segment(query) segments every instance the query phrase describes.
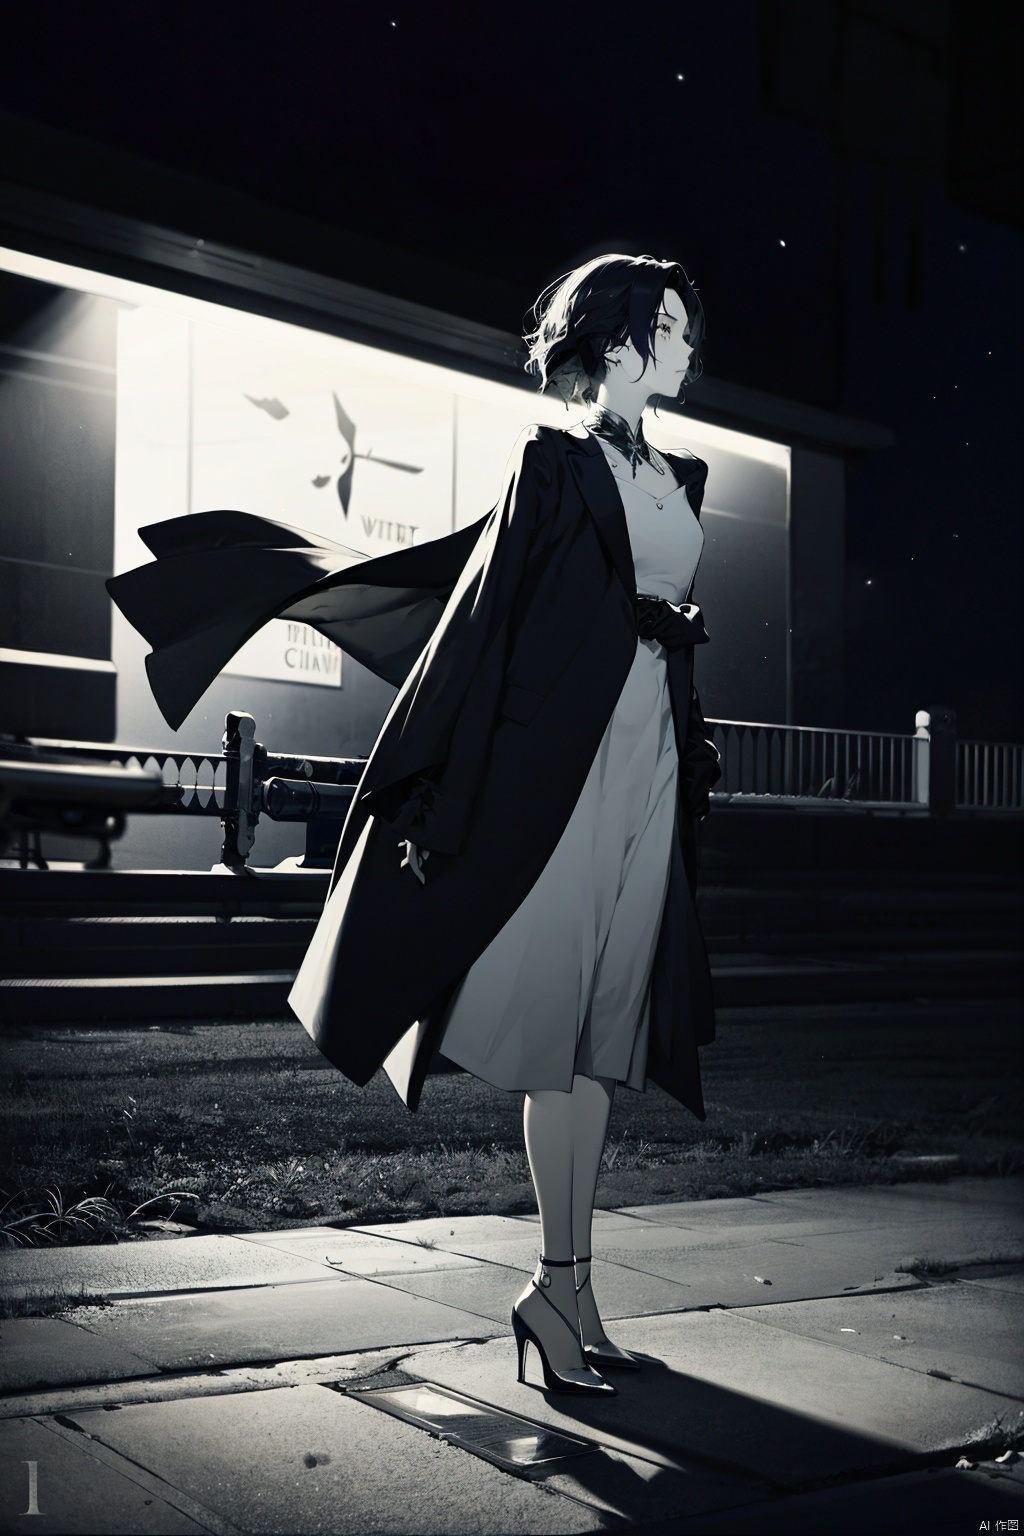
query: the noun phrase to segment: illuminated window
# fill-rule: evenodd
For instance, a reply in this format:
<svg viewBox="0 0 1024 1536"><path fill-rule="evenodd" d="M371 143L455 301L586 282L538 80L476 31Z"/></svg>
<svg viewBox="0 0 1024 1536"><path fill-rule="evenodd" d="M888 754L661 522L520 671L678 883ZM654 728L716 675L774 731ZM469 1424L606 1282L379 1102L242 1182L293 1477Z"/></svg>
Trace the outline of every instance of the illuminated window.
<svg viewBox="0 0 1024 1536"><path fill-rule="evenodd" d="M116 399L113 570L121 572L150 558L137 533L146 524L203 510L238 507L312 532L371 556L436 537L477 520L496 500L507 456L521 429L532 421L568 427L584 414L530 388L501 383L290 323L8 250L0 252L0 269L77 295L90 295L115 309L116 358L103 383ZM668 449L688 449L709 460L711 471L703 518L706 538L697 591L715 642L700 659L707 713L782 719L785 689L785 589L789 448L702 422L683 412L663 409L645 423L651 440ZM238 678L330 687L344 686L346 671L337 648L304 627L276 619L242 648L225 671ZM146 687L138 646L118 659L121 700ZM66 307L53 315L56 326L79 312ZM121 707L120 736L132 711Z"/></svg>

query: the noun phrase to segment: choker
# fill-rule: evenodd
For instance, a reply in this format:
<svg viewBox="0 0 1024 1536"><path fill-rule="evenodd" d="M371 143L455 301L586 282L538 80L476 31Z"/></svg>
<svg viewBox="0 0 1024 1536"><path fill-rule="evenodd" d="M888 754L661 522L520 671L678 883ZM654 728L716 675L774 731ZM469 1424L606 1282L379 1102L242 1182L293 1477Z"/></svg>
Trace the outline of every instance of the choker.
<svg viewBox="0 0 1024 1536"><path fill-rule="evenodd" d="M638 421L636 432L632 432L627 422L618 414L604 407L597 407L583 424L591 435L605 440L625 457L631 466L633 478L636 477L637 463L641 459L660 474L664 474L665 470L653 460L649 446L644 437L642 421Z"/></svg>

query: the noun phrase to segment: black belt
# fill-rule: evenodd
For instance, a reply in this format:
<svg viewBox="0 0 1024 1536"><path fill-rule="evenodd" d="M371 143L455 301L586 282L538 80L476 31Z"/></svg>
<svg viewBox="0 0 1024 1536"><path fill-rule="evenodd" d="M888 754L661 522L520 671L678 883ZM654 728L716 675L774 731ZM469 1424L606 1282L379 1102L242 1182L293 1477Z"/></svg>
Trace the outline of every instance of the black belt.
<svg viewBox="0 0 1024 1536"><path fill-rule="evenodd" d="M677 607L666 600L638 593L637 604L637 631L640 638L659 641L669 653L696 644L708 643L709 638L700 609L696 604L685 603Z"/></svg>

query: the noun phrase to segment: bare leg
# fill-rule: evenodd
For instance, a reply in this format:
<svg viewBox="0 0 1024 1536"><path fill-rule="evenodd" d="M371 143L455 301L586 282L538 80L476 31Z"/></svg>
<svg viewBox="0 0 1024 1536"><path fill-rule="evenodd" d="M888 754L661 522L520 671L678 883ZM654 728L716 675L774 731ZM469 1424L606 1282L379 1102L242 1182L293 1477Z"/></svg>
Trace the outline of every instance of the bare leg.
<svg viewBox="0 0 1024 1536"><path fill-rule="evenodd" d="M572 1100L573 1151L572 1214L573 1253L581 1258L592 1254L592 1221L595 1196L615 1088L615 1079L578 1076L573 1079ZM590 1272L590 1264L577 1260L575 1282L579 1290L577 1302L584 1343L590 1345L603 1342L606 1338L591 1286L585 1283Z"/></svg>
<svg viewBox="0 0 1024 1536"><path fill-rule="evenodd" d="M541 1226L541 1251L552 1260L572 1260L573 1253L574 1118L572 1094L551 1089L526 1093L524 1103L524 1137L537 1197Z"/></svg>
<svg viewBox="0 0 1024 1536"><path fill-rule="evenodd" d="M588 1371L580 1343L574 1343L572 1332L555 1317L546 1301L556 1307L574 1330L578 1325L573 1259L573 1180L574 1134L573 1095L564 1091L540 1090L526 1093L524 1108L524 1132L527 1152L536 1193L541 1224L541 1251L548 1260L570 1261L564 1267L554 1266L544 1269L539 1265L534 1278L543 1289L544 1300L531 1283L521 1294L515 1306L543 1340L552 1367L559 1371Z"/></svg>

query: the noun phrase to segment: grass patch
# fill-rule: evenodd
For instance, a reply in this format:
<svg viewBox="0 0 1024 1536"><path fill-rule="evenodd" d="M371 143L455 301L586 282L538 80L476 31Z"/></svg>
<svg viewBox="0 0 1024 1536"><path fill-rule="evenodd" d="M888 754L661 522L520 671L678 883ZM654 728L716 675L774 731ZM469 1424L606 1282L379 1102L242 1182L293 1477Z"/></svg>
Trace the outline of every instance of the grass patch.
<svg viewBox="0 0 1024 1536"><path fill-rule="evenodd" d="M896 1264L895 1273L908 1273L920 1278L935 1278L966 1272L981 1273L1004 1266L1015 1266L1024 1263L1024 1249L1013 1252L992 1253L988 1257L964 1261L951 1261L936 1257L918 1257L908 1258Z"/></svg>
<svg viewBox="0 0 1024 1536"><path fill-rule="evenodd" d="M65 1245L84 1242L93 1243L113 1242L139 1236L149 1237L160 1231L171 1232L178 1224L172 1219L184 1201L192 1203L197 1197L189 1191L171 1190L146 1199L140 1205L110 1199L110 1185L105 1195L86 1195L68 1205L60 1189L51 1188L46 1191L44 1203L25 1188L6 1198L0 1208L0 1235L6 1247ZM161 1218L158 1212L170 1212Z"/></svg>
<svg viewBox="0 0 1024 1536"><path fill-rule="evenodd" d="M74 1244L173 1233L175 1220L206 1230L261 1230L323 1222L361 1224L434 1215L527 1213L535 1208L522 1139L522 1095L495 1090L466 1074L429 1079L419 1113L410 1116L383 1075L357 1089L323 1059L298 1024L279 1021L137 1028L32 1029L3 1041L5 1080L0 1096L0 1134L5 1156L5 1241ZM757 1193L794 1187L947 1178L951 1172L1010 1176L1024 1168L1018 1111L1021 1075L1018 1014L1006 1003L872 1006L721 1014L718 1041L702 1053L708 1116L703 1124L658 1089L617 1095L598 1190L604 1208Z"/></svg>
<svg viewBox="0 0 1024 1536"><path fill-rule="evenodd" d="M93 1308L101 1308L112 1305L105 1297L78 1289L50 1288L26 1297L12 1296L0 1293L0 1321L22 1318L42 1318L61 1315L75 1308L86 1306Z"/></svg>

